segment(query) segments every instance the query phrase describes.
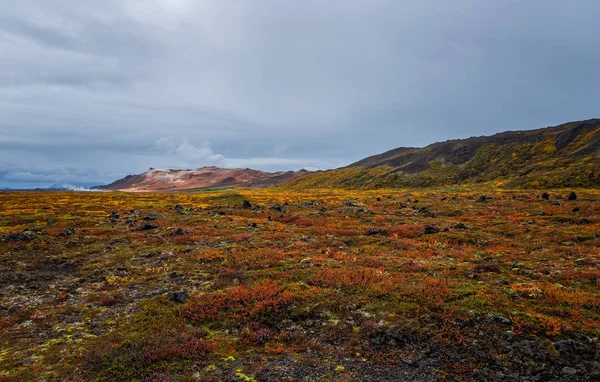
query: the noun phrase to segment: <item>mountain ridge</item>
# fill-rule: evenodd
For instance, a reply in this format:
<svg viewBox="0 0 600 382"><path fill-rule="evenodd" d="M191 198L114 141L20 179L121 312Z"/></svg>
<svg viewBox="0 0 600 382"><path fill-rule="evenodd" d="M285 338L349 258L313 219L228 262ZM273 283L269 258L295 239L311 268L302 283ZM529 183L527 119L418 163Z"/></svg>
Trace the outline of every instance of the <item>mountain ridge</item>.
<svg viewBox="0 0 600 382"><path fill-rule="evenodd" d="M278 184L309 173L307 170L291 171L268 172L246 168L221 168L213 166L207 166L194 170L158 170L151 168L142 174L129 175L107 185L95 187L95 189L115 191L142 192L191 190L198 189L247 187L264 187Z"/></svg>
<svg viewBox="0 0 600 382"><path fill-rule="evenodd" d="M482 136L436 142L421 148L400 147L368 157L338 169L313 173L286 183L285 187L300 189L321 188L347 188L351 189L397 187L423 187L470 183L494 182L503 186L521 188L576 186L591 187L600 185L600 119L589 119L534 130L506 131L487 136Z"/></svg>

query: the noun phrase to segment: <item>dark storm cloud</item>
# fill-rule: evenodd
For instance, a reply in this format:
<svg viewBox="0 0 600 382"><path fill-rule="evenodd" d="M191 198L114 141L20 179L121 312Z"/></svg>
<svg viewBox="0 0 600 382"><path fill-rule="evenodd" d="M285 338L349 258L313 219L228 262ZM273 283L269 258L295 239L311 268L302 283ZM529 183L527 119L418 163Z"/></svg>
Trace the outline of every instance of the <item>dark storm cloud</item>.
<svg viewBox="0 0 600 382"><path fill-rule="evenodd" d="M449 138L488 134L509 129L528 129L598 116L597 91L600 81L597 70L600 65L599 1L591 0L572 2L551 0L453 1L442 0L406 1L279 1L271 0L224 2L184 0L23 0L0 4L0 186L65 182L102 182L150 167L248 166L267 170L336 167L396 146L419 146Z"/></svg>

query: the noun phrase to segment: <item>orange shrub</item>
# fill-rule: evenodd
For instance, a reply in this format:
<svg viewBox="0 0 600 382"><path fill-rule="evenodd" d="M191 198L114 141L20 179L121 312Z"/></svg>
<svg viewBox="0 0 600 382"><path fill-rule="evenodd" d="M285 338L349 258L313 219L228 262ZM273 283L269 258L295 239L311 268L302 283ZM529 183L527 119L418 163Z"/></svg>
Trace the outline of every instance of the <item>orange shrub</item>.
<svg viewBox="0 0 600 382"><path fill-rule="evenodd" d="M270 281L266 280L251 286L242 285L224 290L214 293L191 298L184 312L184 316L193 321L198 321L208 319L214 320L227 316L242 322L254 321L258 321L270 318L292 303L294 297L293 293L288 291L277 281Z"/></svg>

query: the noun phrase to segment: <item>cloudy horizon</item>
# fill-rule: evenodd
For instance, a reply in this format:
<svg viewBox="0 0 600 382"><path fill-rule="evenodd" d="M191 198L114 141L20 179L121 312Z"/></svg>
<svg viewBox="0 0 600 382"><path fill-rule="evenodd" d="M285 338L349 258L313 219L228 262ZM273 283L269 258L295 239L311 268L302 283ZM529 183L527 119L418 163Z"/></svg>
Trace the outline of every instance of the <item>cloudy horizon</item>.
<svg viewBox="0 0 600 382"><path fill-rule="evenodd" d="M600 13L599 1L513 0L310 1L242 0L236 2L180 0L24 0L0 3L0 189L45 187L56 184L101 184L153 168L248 167L267 171L335 168L399 146L422 146L443 140L493 134L501 131L533 129L600 116L597 94L600 83L600 36L596 21Z"/></svg>

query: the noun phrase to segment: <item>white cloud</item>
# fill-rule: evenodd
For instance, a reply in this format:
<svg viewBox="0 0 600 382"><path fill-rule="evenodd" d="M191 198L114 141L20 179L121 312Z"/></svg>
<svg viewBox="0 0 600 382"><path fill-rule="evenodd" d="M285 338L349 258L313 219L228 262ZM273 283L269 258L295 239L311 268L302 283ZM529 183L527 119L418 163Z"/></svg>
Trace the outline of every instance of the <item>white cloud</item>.
<svg viewBox="0 0 600 382"><path fill-rule="evenodd" d="M175 137L166 137L162 136L155 142L155 146L169 155L173 156L177 159L183 161L186 165L194 167L200 167L208 165L223 165L224 161L223 155L215 154L208 141L198 145L193 144L187 139L179 139Z"/></svg>

